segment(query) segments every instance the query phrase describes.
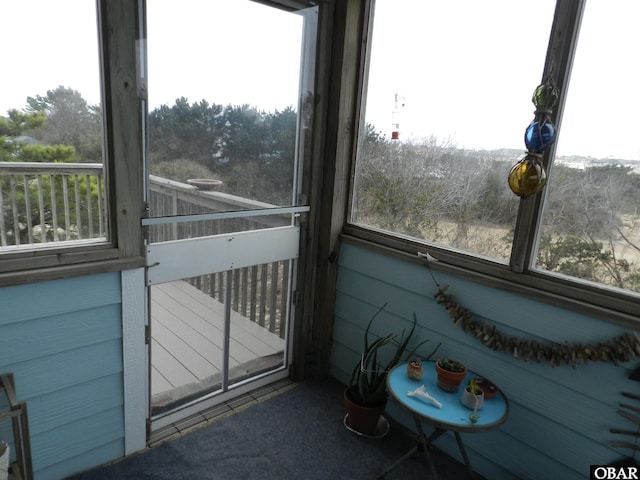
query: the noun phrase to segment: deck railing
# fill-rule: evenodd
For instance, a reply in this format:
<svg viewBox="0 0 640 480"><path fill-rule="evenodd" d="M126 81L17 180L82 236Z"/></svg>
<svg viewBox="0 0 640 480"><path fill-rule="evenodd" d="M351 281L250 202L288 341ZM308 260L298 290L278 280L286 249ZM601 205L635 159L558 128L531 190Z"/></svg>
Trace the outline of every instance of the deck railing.
<svg viewBox="0 0 640 480"><path fill-rule="evenodd" d="M107 217L103 165L82 163L42 163L0 162L0 251L26 247L46 243L102 239L107 239ZM289 276L289 261L284 261L239 269L233 272L231 299L232 309L283 338ZM276 207L269 204L220 192L199 190L191 185L155 176L149 176L149 203L152 216L172 216L205 213L250 210ZM155 242L198 237L208 235L289 225L291 221L287 215L234 218L220 220L190 221L149 227L149 241ZM191 283L220 302L224 301L223 273L216 273L190 279Z"/></svg>
<svg viewBox="0 0 640 480"><path fill-rule="evenodd" d="M0 247L14 247L44 243L94 239L106 239L107 235L103 168L103 164L71 163L50 163L0 162Z"/></svg>
<svg viewBox="0 0 640 480"><path fill-rule="evenodd" d="M281 261L233 270L231 285L231 308L235 311L280 337L285 338L285 320L290 269L290 261ZM273 208L278 206L217 191L200 190L189 184L149 175L149 203L151 215L155 217L255 210ZM271 215L267 216L228 218L221 220L202 220L150 226L149 238L152 243L172 240L289 225L292 223L289 215ZM224 302L226 281L224 272L218 272L189 279L190 283L220 302Z"/></svg>

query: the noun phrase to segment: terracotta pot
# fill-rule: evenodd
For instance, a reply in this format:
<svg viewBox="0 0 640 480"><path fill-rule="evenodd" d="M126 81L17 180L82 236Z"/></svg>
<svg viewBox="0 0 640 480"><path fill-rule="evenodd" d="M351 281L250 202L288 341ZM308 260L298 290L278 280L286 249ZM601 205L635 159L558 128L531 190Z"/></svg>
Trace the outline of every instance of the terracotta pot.
<svg viewBox="0 0 640 480"><path fill-rule="evenodd" d="M439 366L438 362L436 362L437 382L439 387L443 390L450 392L456 392L459 388L460 384L466 375L467 371L466 369L462 372L452 372L444 369Z"/></svg>
<svg viewBox="0 0 640 480"><path fill-rule="evenodd" d="M499 391L498 387L494 384L486 379L480 377L477 381L477 385L483 390L485 398L489 399L493 398L498 395Z"/></svg>
<svg viewBox="0 0 640 480"><path fill-rule="evenodd" d="M371 436L375 435L379 420L386 407L386 401L379 405L373 406L366 406L355 403L350 397L348 387L344 392L344 401L348 414L347 423L350 428L360 433Z"/></svg>

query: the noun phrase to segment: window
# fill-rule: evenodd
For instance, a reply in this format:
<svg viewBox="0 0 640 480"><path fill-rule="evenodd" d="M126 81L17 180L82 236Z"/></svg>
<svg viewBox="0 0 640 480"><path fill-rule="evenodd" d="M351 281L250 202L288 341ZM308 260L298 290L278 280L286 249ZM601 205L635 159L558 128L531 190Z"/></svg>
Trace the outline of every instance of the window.
<svg viewBox="0 0 640 480"><path fill-rule="evenodd" d="M139 224L142 211L142 183L140 176L142 135L139 124L139 98L136 66L137 16L135 1L125 7L105 2L28 0L4 4L0 9L0 43L20 46L4 51L4 64L9 66L0 78L0 268L0 285L119 269L142 264L142 234ZM107 24L120 13L117 9L126 9L116 31L108 35Z"/></svg>
<svg viewBox="0 0 640 480"><path fill-rule="evenodd" d="M349 230L384 243L410 245L409 249L427 250L482 273L493 272L504 278L554 292L560 284L577 293L576 299L595 300L585 292L601 291L630 299L640 290L640 145L635 134L640 127L634 86L640 81L640 64L634 60L640 35L631 23L639 18L640 8L632 0L613 4L600 0L587 1L577 43L570 40L579 27L584 3L547 0L530 5L502 0L456 2L375 0L372 9L356 157ZM512 193L507 182L508 171L525 152L524 133L534 115L532 93L550 71L561 93L552 117L557 127L556 143L544 154L548 180L545 191L523 200Z"/></svg>
<svg viewBox="0 0 640 480"><path fill-rule="evenodd" d="M640 143L637 133L640 129L640 118L637 113L640 106L635 90L640 83L640 63L636 60L640 34L635 24L640 15L640 7L634 1L610 2L589 0L586 5L580 31L552 173L546 193L544 210L537 245L536 268L549 273L554 272L640 293L640 151Z"/></svg>
<svg viewBox="0 0 640 480"><path fill-rule="evenodd" d="M513 162L523 152L523 132L532 116L531 94L542 72L553 13L553 1L539 2L534 10L516 2L502 1L456 3L413 0L400 2L382 0L375 3L364 126L360 136L352 218L355 223L424 240L489 257L503 263L508 263L518 205L518 199L506 187L506 177ZM523 25L537 25L523 34Z"/></svg>
<svg viewBox="0 0 640 480"><path fill-rule="evenodd" d="M0 23L0 41L7 46L19 38L20 48L6 49L4 62L12 67L0 79L0 158L0 187L3 216L0 223L0 252L31 250L56 243L60 245L78 242L105 242L108 238L108 224L105 212L105 197L103 159L102 110L100 94L100 62L95 4L79 0L64 3L30 0L3 5Z"/></svg>

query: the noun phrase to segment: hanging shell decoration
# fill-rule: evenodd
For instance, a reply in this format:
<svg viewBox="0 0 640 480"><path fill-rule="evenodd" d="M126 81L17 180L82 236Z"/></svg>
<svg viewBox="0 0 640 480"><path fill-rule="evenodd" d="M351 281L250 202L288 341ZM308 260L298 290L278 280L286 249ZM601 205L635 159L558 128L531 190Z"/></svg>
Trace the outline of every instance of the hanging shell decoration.
<svg viewBox="0 0 640 480"><path fill-rule="evenodd" d="M439 288L434 296L439 304L446 309L455 326L472 335L486 346L497 351L509 352L516 358L527 362L534 360L538 362L547 361L554 367L564 363L568 364L575 369L576 365L599 361L610 362L617 366L619 362L624 363L636 358L640 353L640 337L637 332L630 332L596 344L564 343L543 344L535 340L525 340L502 333L494 327L474 319L471 312L456 302L451 295L446 293L448 286L442 287L436 283Z"/></svg>

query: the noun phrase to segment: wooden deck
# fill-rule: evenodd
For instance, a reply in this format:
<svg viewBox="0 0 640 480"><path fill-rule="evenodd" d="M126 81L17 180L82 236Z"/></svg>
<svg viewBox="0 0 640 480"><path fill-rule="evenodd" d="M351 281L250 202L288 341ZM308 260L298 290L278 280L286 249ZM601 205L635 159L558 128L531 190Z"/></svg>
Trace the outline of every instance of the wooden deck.
<svg viewBox="0 0 640 480"><path fill-rule="evenodd" d="M184 281L176 281L151 287L151 356L152 368L151 377L152 405L157 410L165 410L177 402L194 396L204 391L218 390L222 376L223 352L224 305ZM236 312L231 311L231 331L229 347L229 378L237 380L283 364L285 340L254 323Z"/></svg>

